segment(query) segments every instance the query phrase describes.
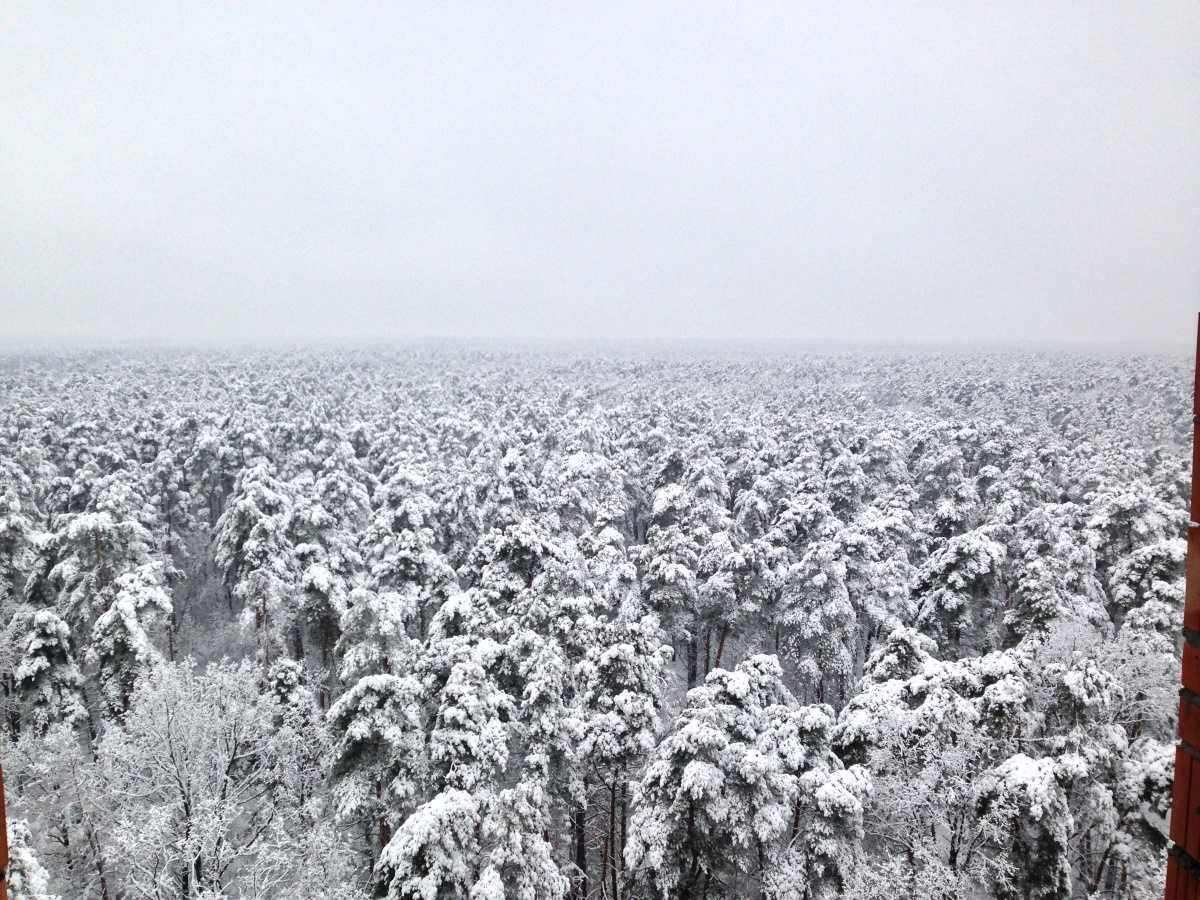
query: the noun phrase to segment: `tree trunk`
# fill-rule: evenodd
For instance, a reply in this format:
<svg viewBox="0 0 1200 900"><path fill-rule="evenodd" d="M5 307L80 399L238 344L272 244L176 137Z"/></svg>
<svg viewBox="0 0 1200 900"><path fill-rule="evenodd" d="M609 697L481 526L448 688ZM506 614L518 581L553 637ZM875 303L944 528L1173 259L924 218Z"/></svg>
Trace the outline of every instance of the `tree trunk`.
<svg viewBox="0 0 1200 900"><path fill-rule="evenodd" d="M724 650L729 631L729 624L723 621L720 631L714 664L714 668L720 668Z"/></svg>
<svg viewBox="0 0 1200 900"><path fill-rule="evenodd" d="M619 842L615 856L615 861L617 873L617 883L619 888L624 885L624 861L623 854L627 841L628 809L628 783L623 769L619 772L620 788L620 813ZM615 900L620 900L619 889L614 895Z"/></svg>
<svg viewBox="0 0 1200 900"><path fill-rule="evenodd" d="M100 896L101 900L109 900L110 895L107 884L107 880L103 857L93 829L89 826L87 830L88 839L94 859L100 890Z"/></svg>
<svg viewBox="0 0 1200 900"><path fill-rule="evenodd" d="M301 627L298 624L292 627L292 655L294 660L301 663L305 662L305 652L303 635Z"/></svg>
<svg viewBox="0 0 1200 900"><path fill-rule="evenodd" d="M599 884L601 898L608 898L607 881L606 874L610 868L610 848L612 837L612 823L610 822L608 827L608 831L601 845L600 874Z"/></svg>
<svg viewBox="0 0 1200 900"><path fill-rule="evenodd" d="M616 778L610 783L609 798L609 821L608 830L612 849L610 859L611 896L616 900L619 896L619 890L618 877L621 848L617 846L616 831L616 791L617 787Z"/></svg>
<svg viewBox="0 0 1200 900"><path fill-rule="evenodd" d="M383 782L380 780L376 780L376 796L380 803L381 809L377 823L380 853L380 855L391 839L391 831L390 826L387 820L386 810L383 806Z"/></svg>
<svg viewBox="0 0 1200 900"><path fill-rule="evenodd" d="M265 596L258 596L255 601L255 618L256 652L260 680L265 686L265 676L270 663L267 637L266 633L267 625L267 612Z"/></svg>
<svg viewBox="0 0 1200 900"><path fill-rule="evenodd" d="M579 871L575 883L574 896L579 900L586 900L588 891L587 851L585 809L582 804L577 804L572 814L574 838L574 858L575 864Z"/></svg>

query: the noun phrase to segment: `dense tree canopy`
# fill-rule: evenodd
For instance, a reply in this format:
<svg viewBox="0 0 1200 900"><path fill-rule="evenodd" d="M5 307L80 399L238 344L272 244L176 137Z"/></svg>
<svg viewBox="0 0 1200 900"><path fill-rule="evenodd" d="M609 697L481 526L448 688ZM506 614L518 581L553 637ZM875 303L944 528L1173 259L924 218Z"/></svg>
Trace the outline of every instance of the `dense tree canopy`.
<svg viewBox="0 0 1200 900"><path fill-rule="evenodd" d="M419 344L393 348L28 353L0 356L0 679L16 897L468 898L681 900L862 898L1147 898L1160 894L1170 799L1188 473L1190 373L1175 357L1042 351L821 353L769 348L509 348Z"/></svg>

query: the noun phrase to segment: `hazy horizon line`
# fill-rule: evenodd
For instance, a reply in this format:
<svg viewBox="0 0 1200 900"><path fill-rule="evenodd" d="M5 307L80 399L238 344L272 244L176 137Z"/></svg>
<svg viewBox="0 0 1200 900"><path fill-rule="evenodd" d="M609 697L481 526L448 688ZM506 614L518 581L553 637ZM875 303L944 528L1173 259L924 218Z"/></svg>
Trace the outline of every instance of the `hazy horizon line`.
<svg viewBox="0 0 1200 900"><path fill-rule="evenodd" d="M1033 338L1024 339L951 337L891 338L732 335L728 336L680 335L669 336L651 335L472 335L428 333L404 335L230 335L182 337L174 336L60 336L54 335L0 336L0 349L7 351L31 349L97 350L126 348L181 349L315 347L379 347L421 344L578 346L648 345L659 346L718 346L757 345L879 349L926 348L1049 349L1053 348L1160 351L1176 352L1194 347L1193 336L1173 342L1143 339Z"/></svg>

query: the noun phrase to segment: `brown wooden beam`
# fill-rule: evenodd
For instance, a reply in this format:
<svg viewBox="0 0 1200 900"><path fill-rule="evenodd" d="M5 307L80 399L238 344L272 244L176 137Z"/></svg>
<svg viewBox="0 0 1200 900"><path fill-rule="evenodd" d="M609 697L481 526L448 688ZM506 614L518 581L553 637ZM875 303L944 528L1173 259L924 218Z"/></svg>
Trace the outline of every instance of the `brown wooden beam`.
<svg viewBox="0 0 1200 900"><path fill-rule="evenodd" d="M7 816L2 767L0 767L0 900L8 900L9 849L8 842Z"/></svg>
<svg viewBox="0 0 1200 900"><path fill-rule="evenodd" d="M1181 676L1180 710L1173 793L1173 803L1169 834L1171 843L1166 876L1165 900L1189 900L1200 897L1200 648L1196 639L1200 629L1200 525L1200 493L1197 489L1196 473L1200 471L1200 317L1198 317L1193 398L1193 425L1192 474L1187 542Z"/></svg>

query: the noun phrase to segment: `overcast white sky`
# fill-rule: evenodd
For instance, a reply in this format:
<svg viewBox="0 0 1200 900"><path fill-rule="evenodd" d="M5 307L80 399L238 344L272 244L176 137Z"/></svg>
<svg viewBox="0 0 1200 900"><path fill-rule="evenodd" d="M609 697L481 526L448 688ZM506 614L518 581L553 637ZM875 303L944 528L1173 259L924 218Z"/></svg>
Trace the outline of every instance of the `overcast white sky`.
<svg viewBox="0 0 1200 900"><path fill-rule="evenodd" d="M1193 2L740 3L300 4L37 3L0 4L0 337L137 338L471 336L769 337L894 339L1188 340L1200 301L1200 8Z"/></svg>

